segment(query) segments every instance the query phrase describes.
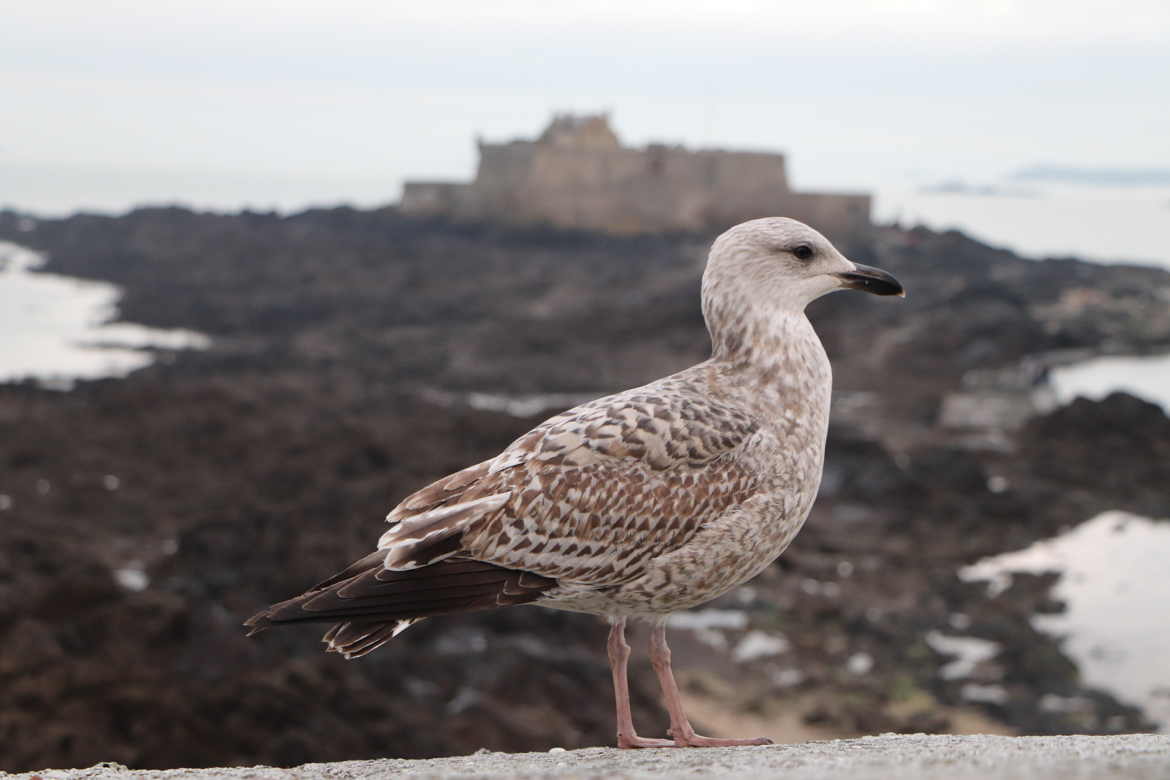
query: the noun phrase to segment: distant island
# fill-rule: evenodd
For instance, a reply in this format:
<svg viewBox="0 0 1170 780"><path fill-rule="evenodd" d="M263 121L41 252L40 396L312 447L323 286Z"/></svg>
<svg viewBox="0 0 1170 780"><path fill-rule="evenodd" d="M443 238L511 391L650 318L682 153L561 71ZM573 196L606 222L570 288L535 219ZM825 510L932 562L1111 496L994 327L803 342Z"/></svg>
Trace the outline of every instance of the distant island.
<svg viewBox="0 0 1170 780"><path fill-rule="evenodd" d="M1020 169L1011 175L1012 180L1024 181L1091 185L1095 186L1150 187L1170 186L1170 168L1092 168L1047 164L1037 164Z"/></svg>
<svg viewBox="0 0 1170 780"><path fill-rule="evenodd" d="M1031 188L1011 186L1004 186L996 184L977 184L968 182L962 179L947 179L920 188L920 192L925 194L942 195L965 195L989 197L1013 197L1034 198L1040 196L1039 192Z"/></svg>

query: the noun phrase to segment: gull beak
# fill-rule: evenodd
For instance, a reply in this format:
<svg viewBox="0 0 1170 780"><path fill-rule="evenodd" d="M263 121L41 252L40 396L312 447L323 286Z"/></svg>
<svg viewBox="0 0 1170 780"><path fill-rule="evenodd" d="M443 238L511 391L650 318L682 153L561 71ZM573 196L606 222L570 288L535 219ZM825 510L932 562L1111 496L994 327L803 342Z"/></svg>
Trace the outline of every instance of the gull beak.
<svg viewBox="0 0 1170 780"><path fill-rule="evenodd" d="M848 288L862 290L876 295L905 297L905 291L900 282L892 275L880 269L860 264L854 264L854 270L835 274L842 282L842 286Z"/></svg>

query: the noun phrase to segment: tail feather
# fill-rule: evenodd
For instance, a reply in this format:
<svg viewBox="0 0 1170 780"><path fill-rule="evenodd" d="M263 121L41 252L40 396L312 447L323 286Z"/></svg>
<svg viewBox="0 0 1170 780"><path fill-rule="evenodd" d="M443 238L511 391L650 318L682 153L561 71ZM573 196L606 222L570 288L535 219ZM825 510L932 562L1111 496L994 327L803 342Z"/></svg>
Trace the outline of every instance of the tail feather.
<svg viewBox="0 0 1170 780"><path fill-rule="evenodd" d="M349 661L365 655L396 637L412 625L421 621L425 618L412 618L383 623L360 623L348 622L336 624L327 632L322 641L328 645L327 651L339 653Z"/></svg>
<svg viewBox="0 0 1170 780"><path fill-rule="evenodd" d="M342 572L301 595L274 605L254 615L245 623L251 635L277 624L328 621L340 621L323 637L329 649L351 658L366 654L425 617L533 602L556 584L555 580L531 573L464 558L448 558L420 568L398 571L384 569L384 550L357 561Z"/></svg>

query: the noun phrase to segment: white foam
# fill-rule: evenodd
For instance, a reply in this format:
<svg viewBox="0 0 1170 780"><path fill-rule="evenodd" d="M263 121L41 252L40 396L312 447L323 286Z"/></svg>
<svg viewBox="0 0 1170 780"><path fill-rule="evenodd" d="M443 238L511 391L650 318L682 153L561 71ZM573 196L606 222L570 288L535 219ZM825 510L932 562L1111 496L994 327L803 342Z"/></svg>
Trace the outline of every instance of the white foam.
<svg viewBox="0 0 1170 780"><path fill-rule="evenodd" d="M786 638L777 634L770 634L755 629L747 633L736 646L733 652L733 657L736 661L741 663L763 658L771 657L785 652L790 648L790 644Z"/></svg>
<svg viewBox="0 0 1170 780"><path fill-rule="evenodd" d="M999 650L999 644L988 640L972 637L961 637L945 635L937 631L931 631L924 637L927 644L937 652L956 657L945 665L939 672L944 679L960 679L968 677L979 664L994 657Z"/></svg>
<svg viewBox="0 0 1170 780"><path fill-rule="evenodd" d="M746 613L738 610L710 609L680 612L671 615L668 622L672 628L696 630L707 629L724 629L741 630L747 627L748 622Z"/></svg>

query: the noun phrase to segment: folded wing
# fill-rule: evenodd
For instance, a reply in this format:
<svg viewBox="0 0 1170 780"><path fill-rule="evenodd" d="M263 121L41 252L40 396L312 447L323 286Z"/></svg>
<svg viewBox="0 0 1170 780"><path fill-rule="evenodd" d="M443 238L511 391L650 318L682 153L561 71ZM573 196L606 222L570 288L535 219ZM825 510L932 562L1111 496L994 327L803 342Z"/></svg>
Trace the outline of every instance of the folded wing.
<svg viewBox="0 0 1170 780"><path fill-rule="evenodd" d="M405 499L387 518L393 526L382 536L376 551L298 597L271 606L246 622L254 632L279 622L339 621L324 638L331 648L351 658L367 653L424 617L533 602L554 594L560 584L603 589L638 577L647 561L687 543L705 524L758 491L754 472L741 464L735 454L760 426L740 410L720 404L670 377L654 385L593 401L550 419L509 446L499 456L439 480Z"/></svg>

